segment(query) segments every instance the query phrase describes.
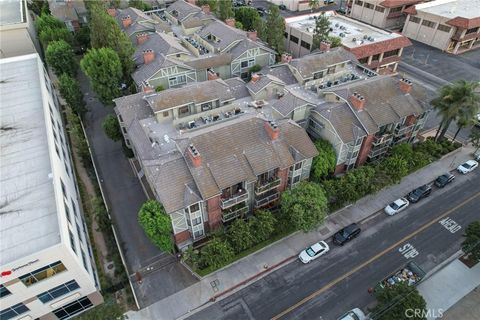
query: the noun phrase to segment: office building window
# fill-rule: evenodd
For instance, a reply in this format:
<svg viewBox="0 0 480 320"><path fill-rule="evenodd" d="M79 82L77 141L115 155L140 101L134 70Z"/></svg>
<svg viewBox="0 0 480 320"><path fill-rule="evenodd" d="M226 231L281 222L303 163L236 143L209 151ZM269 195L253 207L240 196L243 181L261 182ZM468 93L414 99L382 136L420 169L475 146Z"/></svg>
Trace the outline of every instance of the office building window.
<svg viewBox="0 0 480 320"><path fill-rule="evenodd" d="M68 233L69 231L69 237L72 250L76 253L77 253L76 249L75 240L73 235L71 231L69 229Z"/></svg>
<svg viewBox="0 0 480 320"><path fill-rule="evenodd" d="M87 309L88 309L94 305L91 302L88 298L89 297L84 297L80 299L79 299L68 304L53 311L54 314L61 320L68 318Z"/></svg>
<svg viewBox="0 0 480 320"><path fill-rule="evenodd" d="M61 187L62 192L64 197L66 197L66 188L64 182L63 183L62 179L60 179Z"/></svg>
<svg viewBox="0 0 480 320"><path fill-rule="evenodd" d="M1 311L0 312L0 319L3 320L7 320L12 319L30 310L22 303L20 303L8 308Z"/></svg>
<svg viewBox="0 0 480 320"><path fill-rule="evenodd" d="M66 202L64 200L64 204L65 212L68 222L71 223L71 220L70 211Z"/></svg>
<svg viewBox="0 0 480 320"><path fill-rule="evenodd" d="M85 269L88 273L89 272L86 258L85 254L83 250L81 250L82 261Z"/></svg>
<svg viewBox="0 0 480 320"><path fill-rule="evenodd" d="M310 50L311 47L310 44L302 40L301 42L301 46L309 50Z"/></svg>
<svg viewBox="0 0 480 320"><path fill-rule="evenodd" d="M410 16L409 21L415 23L419 23L421 19L417 17L413 16Z"/></svg>
<svg viewBox="0 0 480 320"><path fill-rule="evenodd" d="M75 280L70 281L63 284L53 288L38 295L37 294L38 299L44 303L46 303L57 298L67 294L70 292L75 290L79 288L79 286Z"/></svg>
<svg viewBox="0 0 480 320"><path fill-rule="evenodd" d="M385 8L377 5L375 9L375 11L382 13L385 11Z"/></svg>
<svg viewBox="0 0 480 320"><path fill-rule="evenodd" d="M82 241L82 236L80 227L78 223L76 223L76 228L78 237L80 242Z"/></svg>
<svg viewBox="0 0 480 320"><path fill-rule="evenodd" d="M365 3L364 6L364 8L371 9L373 10L375 6L373 4L369 3Z"/></svg>
<svg viewBox="0 0 480 320"><path fill-rule="evenodd" d="M363 6L363 1L359 0L356 0L355 3L355 5L362 6Z"/></svg>
<svg viewBox="0 0 480 320"><path fill-rule="evenodd" d="M60 260L56 262L51 264L24 275L18 278L27 286L29 286L33 284L41 281L51 277L66 270L66 268Z"/></svg>
<svg viewBox="0 0 480 320"><path fill-rule="evenodd" d="M383 57L385 58L393 56L397 56L399 52L399 49L395 49L397 50L393 50L386 52L385 52Z"/></svg>
<svg viewBox="0 0 480 320"><path fill-rule="evenodd" d="M76 206L74 201L72 197L71 199L72 210L73 210L75 216L78 216L78 214Z"/></svg>
<svg viewBox="0 0 480 320"><path fill-rule="evenodd" d="M444 32L450 32L451 28L450 26L446 26L446 25L439 24L437 29Z"/></svg>
<svg viewBox="0 0 480 320"><path fill-rule="evenodd" d="M436 24L435 22L423 19L425 20L422 21L422 25L425 26L429 27L430 28L434 28Z"/></svg>
<svg viewBox="0 0 480 320"><path fill-rule="evenodd" d="M291 35L290 36L290 41L294 42L294 43L298 44L299 40L299 38L295 36Z"/></svg>
<svg viewBox="0 0 480 320"><path fill-rule="evenodd" d="M4 285L0 285L0 298L4 298L2 297L7 296L11 294L11 293Z"/></svg>

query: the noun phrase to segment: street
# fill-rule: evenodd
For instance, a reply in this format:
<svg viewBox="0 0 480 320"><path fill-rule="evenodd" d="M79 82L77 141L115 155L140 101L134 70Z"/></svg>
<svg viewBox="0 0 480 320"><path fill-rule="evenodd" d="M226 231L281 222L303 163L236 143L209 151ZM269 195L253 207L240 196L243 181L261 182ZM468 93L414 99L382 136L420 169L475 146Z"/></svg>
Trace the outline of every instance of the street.
<svg viewBox="0 0 480 320"><path fill-rule="evenodd" d="M343 247L336 247L329 241L332 250L326 255L308 265L303 265L297 260L272 273L226 298L193 315L190 319L322 319L326 320L335 319L352 308L358 307L368 312L367 307L376 301L366 290L413 259L427 273L458 250L462 239L463 229L471 222L480 218L480 185L478 181L480 174L479 169L470 175L458 176L454 182L443 189L434 189L430 197L412 205L403 212L393 217L388 217L381 212L361 223L362 231L359 237ZM463 228L452 233L438 222L447 217L451 218ZM419 254L408 259L398 252L399 248L406 244L412 246Z"/></svg>

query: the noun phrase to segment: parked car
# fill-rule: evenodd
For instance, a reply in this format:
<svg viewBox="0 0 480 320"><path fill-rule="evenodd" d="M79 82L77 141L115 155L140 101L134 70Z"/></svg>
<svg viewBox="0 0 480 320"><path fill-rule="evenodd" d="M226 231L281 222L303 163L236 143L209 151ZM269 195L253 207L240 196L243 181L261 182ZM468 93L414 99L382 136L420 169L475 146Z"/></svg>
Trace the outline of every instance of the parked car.
<svg viewBox="0 0 480 320"><path fill-rule="evenodd" d="M478 162L474 160L469 160L462 164L457 167L457 171L463 174L466 174L474 170L478 167Z"/></svg>
<svg viewBox="0 0 480 320"><path fill-rule="evenodd" d="M452 174L447 172L447 173L444 174L438 177L437 178L435 181L435 185L440 188L442 188L444 187L455 179L455 176Z"/></svg>
<svg viewBox="0 0 480 320"><path fill-rule="evenodd" d="M341 316L338 320L365 320L366 318L365 314L358 308L354 308L345 314Z"/></svg>
<svg viewBox="0 0 480 320"><path fill-rule="evenodd" d="M404 198L400 198L389 204L384 210L386 214L392 216L398 213L408 207L409 203L409 201L408 200Z"/></svg>
<svg viewBox="0 0 480 320"><path fill-rule="evenodd" d="M282 10L287 10L287 7L285 5L281 4L280 6L279 4L279 9Z"/></svg>
<svg viewBox="0 0 480 320"><path fill-rule="evenodd" d="M326 5L330 4L334 4L336 2L333 0L324 0L324 4Z"/></svg>
<svg viewBox="0 0 480 320"><path fill-rule="evenodd" d="M316 243L302 251L299 255L299 259L303 264L309 263L312 261L328 252L330 249L328 245L325 241L321 241Z"/></svg>
<svg viewBox="0 0 480 320"><path fill-rule="evenodd" d="M355 223L353 223L348 226L335 233L333 237L333 241L335 244L342 245L356 237L360 234L361 230L359 226Z"/></svg>
<svg viewBox="0 0 480 320"><path fill-rule="evenodd" d="M423 185L410 192L407 196L407 198L410 202L415 203L422 199L423 198L428 197L431 193L432 189L430 185L424 184L426 185Z"/></svg>

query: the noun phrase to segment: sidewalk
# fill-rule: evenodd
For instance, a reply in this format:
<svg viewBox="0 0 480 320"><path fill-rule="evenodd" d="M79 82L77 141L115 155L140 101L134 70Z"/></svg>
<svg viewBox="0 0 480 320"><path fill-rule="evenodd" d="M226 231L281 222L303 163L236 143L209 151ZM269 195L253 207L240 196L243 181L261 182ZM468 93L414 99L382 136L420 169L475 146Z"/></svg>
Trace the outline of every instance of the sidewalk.
<svg viewBox="0 0 480 320"><path fill-rule="evenodd" d="M350 223L362 221L385 207L385 205L421 185L433 181L437 176L454 169L460 164L472 157L473 147L468 146L457 150L426 167L404 178L401 183L384 189L376 194L362 198L353 205L340 210L328 217L325 223L316 230L307 233L297 232L266 247L259 251L205 277L197 283L187 288L153 304L148 307L137 312L130 311L127 314L130 320L151 319L175 319L189 316L200 307L207 305L212 297L220 299L265 275L295 258L307 245L330 237L337 231ZM265 265L269 266L266 271Z"/></svg>

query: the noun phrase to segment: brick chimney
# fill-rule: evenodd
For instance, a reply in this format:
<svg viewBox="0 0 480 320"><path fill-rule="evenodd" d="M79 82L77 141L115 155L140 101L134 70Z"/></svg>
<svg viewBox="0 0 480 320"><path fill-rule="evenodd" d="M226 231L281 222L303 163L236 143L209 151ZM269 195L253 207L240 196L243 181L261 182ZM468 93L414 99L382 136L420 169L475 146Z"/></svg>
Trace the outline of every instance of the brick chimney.
<svg viewBox="0 0 480 320"><path fill-rule="evenodd" d="M255 73L256 74L252 74L251 78L251 82L254 83L258 81L261 77L259 74Z"/></svg>
<svg viewBox="0 0 480 320"><path fill-rule="evenodd" d="M409 79L403 78L399 81L400 90L406 94L411 92L412 88L412 84L413 84Z"/></svg>
<svg viewBox="0 0 480 320"><path fill-rule="evenodd" d="M132 18L128 15L124 17L123 16L122 21L123 26L125 29L128 28L132 23Z"/></svg>
<svg viewBox="0 0 480 320"><path fill-rule="evenodd" d="M207 80L214 80L218 79L218 77L217 73L212 70L208 70L207 73Z"/></svg>
<svg viewBox="0 0 480 320"><path fill-rule="evenodd" d="M194 167L197 168L201 166L202 162L201 156L197 149L195 148L193 144L190 144L187 151Z"/></svg>
<svg viewBox="0 0 480 320"><path fill-rule="evenodd" d="M143 92L146 93L151 93L155 91L153 87L146 83L144 83L143 86Z"/></svg>
<svg viewBox="0 0 480 320"><path fill-rule="evenodd" d="M117 14L117 12L115 8L109 8L108 7L107 12L110 16L115 17Z"/></svg>
<svg viewBox="0 0 480 320"><path fill-rule="evenodd" d="M140 45L144 43L148 40L148 34L146 33L140 33L136 35L137 44Z"/></svg>
<svg viewBox="0 0 480 320"><path fill-rule="evenodd" d="M356 92L354 92L352 96L350 98L351 105L358 111L360 111L364 109L365 103L365 98L361 95Z"/></svg>
<svg viewBox="0 0 480 320"><path fill-rule="evenodd" d="M250 40L255 41L257 41L257 31L253 30L254 31L247 31L247 36Z"/></svg>
<svg viewBox="0 0 480 320"><path fill-rule="evenodd" d="M229 18L225 20L225 22L228 26L233 27L235 27L235 22L237 21L233 18Z"/></svg>
<svg viewBox="0 0 480 320"><path fill-rule="evenodd" d="M210 14L210 7L207 3L206 5L202 5L201 8L202 12L205 14Z"/></svg>
<svg viewBox="0 0 480 320"><path fill-rule="evenodd" d="M277 140L279 136L280 132L280 131L277 125L274 121L267 121L264 123L264 127L271 140Z"/></svg>
<svg viewBox="0 0 480 320"><path fill-rule="evenodd" d="M281 57L281 62L284 63L290 63L292 59L292 56L288 53L283 53Z"/></svg>
<svg viewBox="0 0 480 320"><path fill-rule="evenodd" d="M327 52L329 51L331 47L331 43L326 41L321 41L320 45L319 46L320 51L323 52Z"/></svg>
<svg viewBox="0 0 480 320"><path fill-rule="evenodd" d="M153 50L152 49L148 49L143 51L144 64L148 64L154 61L155 57L155 54Z"/></svg>

